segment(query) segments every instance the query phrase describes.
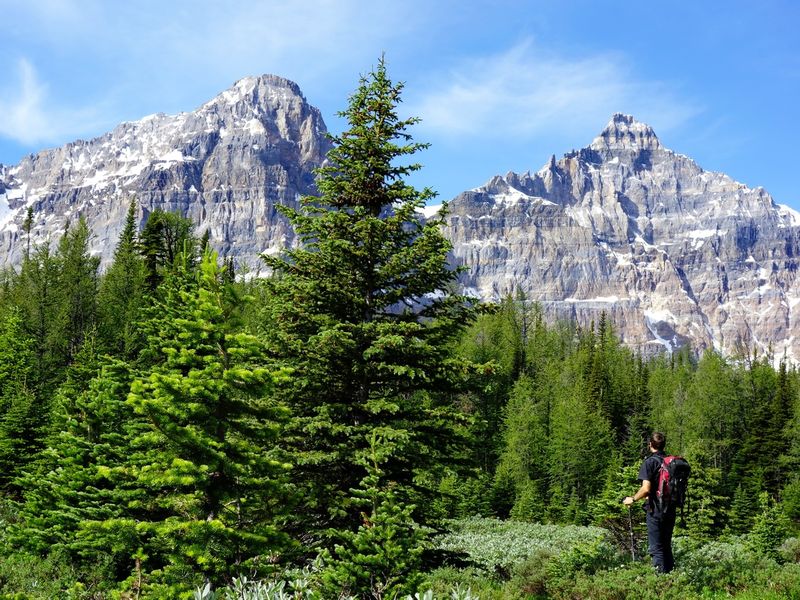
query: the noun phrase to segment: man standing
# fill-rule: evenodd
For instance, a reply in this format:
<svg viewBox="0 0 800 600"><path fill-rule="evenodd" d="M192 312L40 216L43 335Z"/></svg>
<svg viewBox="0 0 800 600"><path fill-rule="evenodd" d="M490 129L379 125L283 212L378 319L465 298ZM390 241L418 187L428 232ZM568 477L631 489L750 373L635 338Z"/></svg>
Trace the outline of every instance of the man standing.
<svg viewBox="0 0 800 600"><path fill-rule="evenodd" d="M676 515L676 507L671 502L662 508L656 501L655 492L657 488L660 468L666 456L664 450L666 439L663 433L655 432L650 437L649 444L650 456L645 459L640 469L638 478L641 482L641 488L632 496L627 497L622 501L626 506L630 506L635 502L643 498L648 498L645 508L648 534L649 550L653 564L660 573L669 573L673 568L674 564L671 544Z"/></svg>

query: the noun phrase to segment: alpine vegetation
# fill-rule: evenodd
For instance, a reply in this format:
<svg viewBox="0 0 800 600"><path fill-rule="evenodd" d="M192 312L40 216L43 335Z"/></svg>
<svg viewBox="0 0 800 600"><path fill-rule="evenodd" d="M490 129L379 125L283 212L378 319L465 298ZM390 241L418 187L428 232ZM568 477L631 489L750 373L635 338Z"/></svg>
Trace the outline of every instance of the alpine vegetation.
<svg viewBox="0 0 800 600"><path fill-rule="evenodd" d="M301 200L270 204L270 220L288 228L264 245L259 278L236 258L214 228L131 196L113 256L102 273L86 218L69 221L55 245L36 238L32 217L20 231L19 264L0 275L0 599L219 599L394 600L567 598L795 598L800 587L800 376L789 360L755 346L731 359L711 350L648 356L622 344L609 316L601 311L595 321L546 320L547 309L518 287L491 305L460 294L447 231L448 205L435 216L422 214L435 192L408 184L423 145L410 136L417 119L401 117L403 84L391 81L384 60L360 80L343 113L345 131L320 145L280 146L289 154L302 147L308 165L318 166L314 188L301 172L286 172ZM313 129L318 119L285 82L244 81L217 103L183 120L223 118L242 134L243 123L268 139L239 101L273 94ZM669 552L648 540L646 524L653 520L633 500L682 518L669 523Z"/></svg>

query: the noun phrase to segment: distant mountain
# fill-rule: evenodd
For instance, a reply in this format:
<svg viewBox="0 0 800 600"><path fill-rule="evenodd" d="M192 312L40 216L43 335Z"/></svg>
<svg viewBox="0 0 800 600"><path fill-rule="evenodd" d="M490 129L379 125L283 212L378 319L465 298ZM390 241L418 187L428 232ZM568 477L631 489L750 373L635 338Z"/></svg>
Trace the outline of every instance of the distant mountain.
<svg viewBox="0 0 800 600"><path fill-rule="evenodd" d="M461 279L468 292L494 300L519 287L542 305L549 316L572 318L587 325L605 311L626 343L647 354L691 343L697 349L713 347L729 355L756 348L800 363L800 285L797 275L800 246L800 214L778 204L761 188L751 189L722 174L704 171L693 160L664 148L651 127L618 113L588 147L551 160L537 173L497 175L484 186L458 195L450 204L444 233L453 241L453 261L467 267ZM26 244L22 227L28 205L34 209L33 243L58 240L66 221L84 214L93 233L92 249L109 264L131 199L138 200L141 223L154 208L179 211L195 223L198 235L208 228L215 249L257 272L261 267L260 253L293 244L294 234L275 208L281 204L296 206L299 196L315 193L313 170L322 164L329 147L320 111L308 104L296 84L278 76L246 78L193 112L171 115L158 114L121 125L103 136L30 155L14 167L0 166L0 265L19 264Z"/></svg>
<svg viewBox="0 0 800 600"><path fill-rule="evenodd" d="M280 204L296 205L299 196L315 192L313 169L321 165L328 148L325 125L318 110L309 105L296 84L274 75L245 78L193 112L171 115L158 114L122 124L109 133L89 141L79 141L26 157L15 167L0 166L0 264L19 264L24 248L22 226L28 206L34 207L33 243L60 237L66 221L82 214L87 218L93 233L92 249L107 265L112 256L131 198L136 198L142 223L154 208L181 212L195 223L198 235L208 228L213 245L223 254L232 254L255 271L261 266L257 255L268 248L290 244L294 236L274 207Z"/></svg>
<svg viewBox="0 0 800 600"><path fill-rule="evenodd" d="M469 267L462 280L467 289L484 298L497 298L518 287L540 302L549 315L573 318L587 325L605 311L627 344L648 354L660 349L674 349L689 342L697 349L713 347L729 355L745 351L772 349L776 358L800 359L800 281L797 276L800 247L800 214L776 203L762 188L751 189L723 174L705 171L690 159L663 147L651 128L628 115L616 114L590 146L550 161L537 173L497 175L482 187L460 194L450 204L446 232L454 244L454 261Z"/></svg>

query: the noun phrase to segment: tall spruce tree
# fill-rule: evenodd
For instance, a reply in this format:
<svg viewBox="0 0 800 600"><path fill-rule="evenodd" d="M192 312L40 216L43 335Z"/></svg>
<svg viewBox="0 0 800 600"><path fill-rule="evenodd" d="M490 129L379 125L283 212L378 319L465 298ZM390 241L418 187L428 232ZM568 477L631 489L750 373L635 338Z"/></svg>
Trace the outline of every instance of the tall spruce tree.
<svg viewBox="0 0 800 600"><path fill-rule="evenodd" d="M468 366L450 352L455 336L470 322L474 309L465 299L450 292L456 273L447 266L449 244L440 231L441 217L425 222L419 210L435 195L430 189L417 190L403 179L421 166L402 161L427 145L413 142L407 130L418 120L398 118L397 109L403 86L390 81L382 59L375 70L362 79L342 116L348 120L348 130L333 139L327 165L319 170L317 183L321 196L303 199L300 210L285 210L303 245L266 260L276 274L272 281L273 299L265 316L264 333L280 358L294 369L292 384L284 390L295 414L287 441L296 454L295 476L302 500L301 527L309 543L318 543L330 532L354 531L363 521L360 500L352 495L368 474L361 459L375 430L392 442L373 488L393 487L393 500L402 507L421 491L417 485L420 471L437 469L463 443L457 432L459 420L445 394L461 381Z"/></svg>

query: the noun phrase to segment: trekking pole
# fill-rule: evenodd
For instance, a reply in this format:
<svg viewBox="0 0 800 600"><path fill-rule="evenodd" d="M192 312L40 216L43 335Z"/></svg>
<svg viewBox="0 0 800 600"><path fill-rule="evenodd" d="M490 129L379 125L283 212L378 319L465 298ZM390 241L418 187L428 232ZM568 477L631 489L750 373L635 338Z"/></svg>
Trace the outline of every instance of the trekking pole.
<svg viewBox="0 0 800 600"><path fill-rule="evenodd" d="M632 522L632 506L628 504L628 518L630 537L632 562L636 562L635 547L635 540Z"/></svg>

